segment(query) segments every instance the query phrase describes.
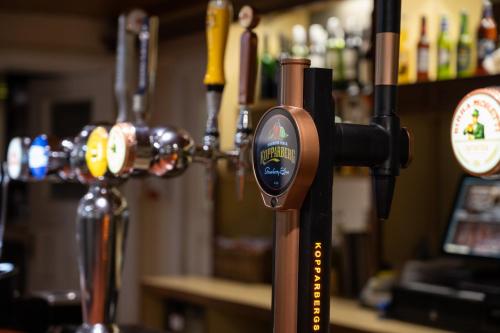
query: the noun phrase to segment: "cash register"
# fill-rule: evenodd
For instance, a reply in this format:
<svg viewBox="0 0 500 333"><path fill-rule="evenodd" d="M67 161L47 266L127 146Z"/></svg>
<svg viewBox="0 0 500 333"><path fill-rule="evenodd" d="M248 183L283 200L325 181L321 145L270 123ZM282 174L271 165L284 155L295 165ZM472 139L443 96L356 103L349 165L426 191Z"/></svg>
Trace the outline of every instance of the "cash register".
<svg viewBox="0 0 500 333"><path fill-rule="evenodd" d="M427 262L409 262L402 272L400 283L394 288L392 300L388 313L390 317L459 332L489 333L500 332L500 179L486 179L469 176L464 176L459 185L454 204L441 245L443 254L440 258Z"/></svg>

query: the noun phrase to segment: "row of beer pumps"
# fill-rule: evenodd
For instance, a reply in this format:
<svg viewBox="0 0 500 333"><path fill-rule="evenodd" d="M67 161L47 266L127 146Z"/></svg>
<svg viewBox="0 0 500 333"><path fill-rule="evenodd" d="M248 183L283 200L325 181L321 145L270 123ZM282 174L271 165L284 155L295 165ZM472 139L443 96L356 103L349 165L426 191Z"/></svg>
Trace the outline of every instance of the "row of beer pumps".
<svg viewBox="0 0 500 333"><path fill-rule="evenodd" d="M274 223L273 295L274 333L329 332L329 274L332 222L332 188L334 167L341 165L366 166L372 168L377 211L380 218L388 218L397 175L410 161L410 135L400 126L396 111L398 52L401 0L376 1L376 59L374 116L370 125L335 124L331 69L311 68L307 59L284 59L281 63L279 105L267 111L261 119L253 135L250 107L254 100L256 73L257 36L252 30L258 25L258 18L251 7L244 6L239 13L239 22L245 29L242 34L240 52L239 110L234 151L220 151L218 119L225 82L224 69L224 56L229 26L232 20L232 7L229 0L210 0L207 12L207 70L204 80L207 90L207 121L202 144L198 146L187 131L169 126L149 128L147 121L155 84L157 56L158 19L138 10L119 17L118 23L117 64L115 88L118 114L116 125L88 125L73 139L53 140L44 135L34 138L14 138L9 145L6 168L11 179L26 181L49 179L80 182L89 185L89 190L81 200L77 211L77 237L84 326L80 327L83 332L114 331L117 300L120 284L129 214L127 202L116 187L129 178L147 176L174 177L183 173L192 162L202 162L207 168L208 192L212 194L216 178L217 160L224 159L235 162L239 197L243 192L244 176L251 164L265 205L276 211ZM132 95L131 88L135 38L139 39L137 88ZM134 115L133 121L127 121L130 110Z"/></svg>
<svg viewBox="0 0 500 333"><path fill-rule="evenodd" d="M248 157L252 131L250 118L249 105L253 103L256 77L257 35L251 30L258 25L258 18L251 7L244 5L239 14L239 20L244 29L241 40L240 82L239 97L241 108L235 138L235 150L226 152L220 151L218 117L225 80L224 75L224 56L229 27L232 20L232 6L228 0L213 0L208 3L207 18L207 41L208 63L204 82L207 88L207 124L202 145L196 146L189 132L172 126L150 127L147 124L156 77L158 35L158 18L137 10L119 16L118 24L115 91L118 114L115 125L86 125L75 138L56 139L43 134L34 138L18 137L11 140L8 149L4 180L35 181L42 180L80 182L89 186L89 190L80 201L77 213L77 237L83 319L82 332L105 331L116 331L115 317L123 263L129 214L127 201L116 187L129 178L146 176L173 177L181 175L192 162L200 162L207 166L208 193L212 194L215 180L217 160L222 158L234 161L239 179L244 178L245 170L250 167ZM136 38L139 42L137 88L133 93L132 89ZM243 193L243 182L239 181L239 193ZM134 120L127 120L131 112Z"/></svg>

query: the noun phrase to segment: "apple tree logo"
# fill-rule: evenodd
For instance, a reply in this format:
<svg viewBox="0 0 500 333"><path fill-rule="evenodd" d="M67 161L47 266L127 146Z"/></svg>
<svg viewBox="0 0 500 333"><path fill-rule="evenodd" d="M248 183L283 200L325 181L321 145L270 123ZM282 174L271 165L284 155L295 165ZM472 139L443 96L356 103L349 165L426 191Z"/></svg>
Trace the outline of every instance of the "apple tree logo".
<svg viewBox="0 0 500 333"><path fill-rule="evenodd" d="M269 134L269 139L272 140L282 140L287 138L288 136L285 129L281 124L279 120L277 120L274 124Z"/></svg>

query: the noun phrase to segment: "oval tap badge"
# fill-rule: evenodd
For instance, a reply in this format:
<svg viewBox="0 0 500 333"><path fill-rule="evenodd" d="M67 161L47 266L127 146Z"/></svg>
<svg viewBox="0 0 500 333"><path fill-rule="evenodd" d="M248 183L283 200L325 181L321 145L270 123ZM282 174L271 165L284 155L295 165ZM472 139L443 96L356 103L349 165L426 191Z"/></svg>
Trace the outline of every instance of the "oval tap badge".
<svg viewBox="0 0 500 333"><path fill-rule="evenodd" d="M23 143L23 139L19 137L15 137L10 141L7 152L7 171L10 178L15 180L22 178L23 169L25 169L28 164L28 154L27 147Z"/></svg>
<svg viewBox="0 0 500 333"><path fill-rule="evenodd" d="M109 138L107 146L108 163L108 167L111 172L116 175L120 175L124 170L126 166L128 157L130 153L130 148L128 144L128 135L127 129L133 128L132 124L125 123L121 123L112 127L109 134Z"/></svg>
<svg viewBox="0 0 500 333"><path fill-rule="evenodd" d="M46 135L38 135L33 141L29 149L28 158L28 162L30 171L33 177L38 180L41 180L45 178L48 172L49 157L50 149L49 143Z"/></svg>
<svg viewBox="0 0 500 333"><path fill-rule="evenodd" d="M257 179L263 190L269 194L274 195L278 195L287 190L296 172L299 153L298 131L288 113L281 109L276 109L272 112L268 113L262 121L261 125L255 135L254 158L255 168Z"/></svg>
<svg viewBox="0 0 500 333"><path fill-rule="evenodd" d="M451 139L453 151L458 161L463 168L472 175L481 176L487 176L500 172L500 88L486 88L473 91L463 98L456 109L452 119L451 132Z"/></svg>
<svg viewBox="0 0 500 333"><path fill-rule="evenodd" d="M89 170L93 177L97 178L102 177L106 174L107 168L107 153L108 131L103 126L98 126L91 132L87 141L87 149L85 155L85 159Z"/></svg>

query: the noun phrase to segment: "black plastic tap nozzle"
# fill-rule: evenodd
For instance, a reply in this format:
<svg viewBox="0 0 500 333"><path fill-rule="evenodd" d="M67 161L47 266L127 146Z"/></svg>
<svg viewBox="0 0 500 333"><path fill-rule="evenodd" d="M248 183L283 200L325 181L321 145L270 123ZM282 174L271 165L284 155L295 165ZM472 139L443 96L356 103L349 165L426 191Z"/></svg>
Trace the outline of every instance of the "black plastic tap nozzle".
<svg viewBox="0 0 500 333"><path fill-rule="evenodd" d="M396 114L399 47L399 41L401 10L401 0L378 0L376 4L376 47L375 70L374 109L374 115L372 119L372 124L379 127L385 131L388 137L388 155L384 162L372 167L374 192L378 219L387 219L389 215L395 186L395 180L398 175L405 158L401 152L408 149L408 140L404 140L399 119Z"/></svg>

